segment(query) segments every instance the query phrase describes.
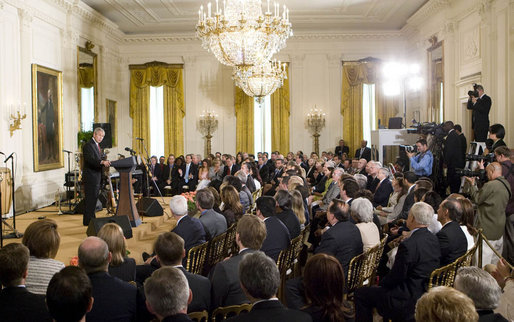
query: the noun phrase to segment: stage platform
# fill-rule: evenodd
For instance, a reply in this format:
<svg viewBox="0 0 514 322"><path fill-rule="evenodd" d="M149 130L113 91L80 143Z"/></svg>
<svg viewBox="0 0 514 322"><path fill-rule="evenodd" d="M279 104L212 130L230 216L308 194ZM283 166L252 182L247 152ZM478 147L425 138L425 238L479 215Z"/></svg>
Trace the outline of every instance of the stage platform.
<svg viewBox="0 0 514 322"><path fill-rule="evenodd" d="M55 259L61 261L66 265L70 265L70 261L77 253L79 244L87 237L86 233L87 227L82 225L82 214L68 215L58 215L58 208L54 206L49 206L28 213L16 216L16 227L18 232L23 233L28 225L33 222L38 220L39 217L44 217L55 220L58 225L58 231L61 237L61 242L59 250ZM143 263L141 256L142 252L152 253L153 243L159 234L165 232L170 231L176 226L176 220L171 215L168 204L171 197L163 197L164 201L160 198L154 198L160 203L164 210L164 215L157 217L143 217L141 225L132 228L133 232L133 238L127 240L127 247L130 252L129 257L134 258L139 265ZM15 242L21 243L22 238L17 239L4 239L4 245ZM96 213L96 217L108 217L107 210L105 209ZM12 217L6 221L12 225Z"/></svg>

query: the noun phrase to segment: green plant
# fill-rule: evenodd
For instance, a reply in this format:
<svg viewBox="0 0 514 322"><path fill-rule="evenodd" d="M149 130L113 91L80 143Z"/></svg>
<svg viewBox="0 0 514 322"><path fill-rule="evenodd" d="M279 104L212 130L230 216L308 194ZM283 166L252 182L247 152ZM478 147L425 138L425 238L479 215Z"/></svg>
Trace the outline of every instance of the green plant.
<svg viewBox="0 0 514 322"><path fill-rule="evenodd" d="M77 139L78 147L81 148L83 144L90 140L91 139L93 135L93 131L79 131L77 134Z"/></svg>

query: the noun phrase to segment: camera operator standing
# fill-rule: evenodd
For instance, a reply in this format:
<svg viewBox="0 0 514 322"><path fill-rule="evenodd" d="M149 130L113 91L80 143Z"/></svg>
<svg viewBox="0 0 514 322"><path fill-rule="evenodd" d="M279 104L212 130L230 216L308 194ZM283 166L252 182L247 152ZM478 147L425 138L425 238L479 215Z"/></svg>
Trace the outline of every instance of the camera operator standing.
<svg viewBox="0 0 514 322"><path fill-rule="evenodd" d="M417 152L408 152L406 153L410 160L411 167L417 176L423 176L427 177L432 174L433 156L432 152L428 148L426 139L420 139L416 142Z"/></svg>
<svg viewBox="0 0 514 322"><path fill-rule="evenodd" d="M444 142L443 155L443 162L447 169L447 182L450 188L450 193L458 193L460 189L461 181L460 176L456 172L456 168L463 168L465 164L465 159L463 154L461 146L462 142L459 136L454 129L454 124L452 121L448 121L443 124L443 128L444 132L448 133L446 137Z"/></svg>
<svg viewBox="0 0 514 322"><path fill-rule="evenodd" d="M472 115L472 127L474 134L474 140L478 142L485 142L487 138L487 135L489 127L489 116L488 116L492 103L492 101L490 97L484 93L484 89L482 85L473 84L473 91L468 91L469 98L467 105L467 109L473 110Z"/></svg>
<svg viewBox="0 0 514 322"><path fill-rule="evenodd" d="M476 219L477 227L483 229L483 233L495 249L501 254L503 246L503 236L506 222L505 211L509 200L512 194L511 188L509 183L502 175L502 166L497 162L492 162L486 168L486 174L489 181L484 184L480 190L476 187L475 177L466 177L466 184L464 187L465 192L469 193L472 201L477 205ZM491 249L487 246L485 240L483 242L482 265L491 264L496 264L498 258Z"/></svg>

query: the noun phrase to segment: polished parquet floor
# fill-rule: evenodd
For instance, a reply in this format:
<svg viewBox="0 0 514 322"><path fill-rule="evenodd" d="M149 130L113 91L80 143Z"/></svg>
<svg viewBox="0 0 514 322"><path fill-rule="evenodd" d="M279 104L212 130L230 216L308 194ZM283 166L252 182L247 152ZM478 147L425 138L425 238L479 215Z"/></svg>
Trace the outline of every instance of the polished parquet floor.
<svg viewBox="0 0 514 322"><path fill-rule="evenodd" d="M61 261L66 265L69 265L71 259L77 255L77 250L80 243L87 237L86 233L87 227L82 225L82 214L68 215L59 215L57 206L49 206L30 212L16 216L16 230L22 234L28 225L42 217L53 219L57 222L61 240L60 248L55 259ZM154 241L159 234L163 232L169 231L175 227L176 220L172 218L168 204L170 197L164 197L164 200L160 198L157 199L164 210L164 215L159 217L146 217L142 218L142 224L137 227L133 227L133 238L127 240L127 246L130 253L129 257L134 258L139 265L143 262L141 257L142 251L151 252ZM97 218L109 216L105 208L103 210L96 213ZM15 242L21 243L21 238L17 239L4 239L4 245ZM12 226L13 219L11 218L6 221ZM5 224L3 229L6 229ZM4 231L4 234L9 232Z"/></svg>

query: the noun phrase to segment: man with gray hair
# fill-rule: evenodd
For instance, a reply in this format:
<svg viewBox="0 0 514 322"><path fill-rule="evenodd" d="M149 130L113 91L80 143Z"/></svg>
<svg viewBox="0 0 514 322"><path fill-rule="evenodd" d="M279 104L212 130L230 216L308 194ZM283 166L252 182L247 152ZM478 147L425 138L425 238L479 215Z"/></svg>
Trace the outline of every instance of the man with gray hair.
<svg viewBox="0 0 514 322"><path fill-rule="evenodd" d="M136 319L138 294L136 287L117 278L111 276L108 272L108 267L111 260L112 256L105 241L97 237L92 236L85 239L80 245L78 249L79 266L85 270L91 282L93 290L94 305L92 310L86 314L87 321L133 321Z"/></svg>
<svg viewBox="0 0 514 322"><path fill-rule="evenodd" d="M488 273L480 268L471 266L472 267L461 267L457 272L454 287L472 299L475 305L476 310L479 315L479 321L508 321L500 314L492 312L498 306L502 291L495 279Z"/></svg>
<svg viewBox="0 0 514 322"><path fill-rule="evenodd" d="M369 161L366 166L367 176L368 174L368 180L366 188L372 192L373 193L374 193L380 181L377 177L379 169L382 168L382 164L380 162L376 161Z"/></svg>
<svg viewBox="0 0 514 322"><path fill-rule="evenodd" d="M378 313L385 319L402 320L414 320L415 303L426 290L426 285L431 272L439 266L440 250L437 238L427 228L433 217L433 210L431 206L423 202L416 202L410 210L406 223L411 232L410 236L400 243L392 270L380 281L380 286L364 287L355 290L356 321L373 321L373 308L377 308Z"/></svg>
<svg viewBox="0 0 514 322"><path fill-rule="evenodd" d="M149 311L155 315L161 321L192 321L187 315L187 310L188 304L192 299L192 294L189 288L188 282L185 276L179 269L172 267L162 267L154 272L145 282L144 287L146 298L146 305Z"/></svg>
<svg viewBox="0 0 514 322"><path fill-rule="evenodd" d="M172 214L177 221L175 228L172 231L184 239L186 255L192 247L202 244L206 241L206 234L203 226L199 219L188 216L188 207L186 198L180 195L176 195L171 198L169 205Z"/></svg>
<svg viewBox="0 0 514 322"><path fill-rule="evenodd" d="M280 274L276 263L269 257L260 251L254 251L256 252L245 254L239 265L239 278L241 287L248 298L254 304L250 312L232 318L227 321L253 322L254 321L283 322L312 321L311 317L307 314L299 311L288 309L282 305L276 296L280 282Z"/></svg>
<svg viewBox="0 0 514 322"><path fill-rule="evenodd" d="M366 198L359 197L354 200L351 205L351 212L353 217L360 232L362 240L363 246L363 252L379 244L380 242L380 234L377 225L373 221L373 206L371 202Z"/></svg>
<svg viewBox="0 0 514 322"><path fill-rule="evenodd" d="M393 190L392 184L390 178L390 172L387 168L383 167L378 169L377 178L379 181L374 193L373 202L373 206L376 207L380 206L385 207L388 205L389 198Z"/></svg>
<svg viewBox="0 0 514 322"><path fill-rule="evenodd" d="M338 184L341 177L344 172L345 171L341 168L336 168L333 170L332 177L333 181L332 181L327 190L327 191L323 197L323 198L319 204L319 209L323 211L326 211L331 201L337 197L340 193L339 184Z"/></svg>
<svg viewBox="0 0 514 322"><path fill-rule="evenodd" d="M196 204L198 209L201 213L199 219L205 229L207 240L209 240L223 233L227 230L227 222L224 216L220 214L213 209L214 203L214 197L212 193L209 189L205 188L197 191L196 196Z"/></svg>

